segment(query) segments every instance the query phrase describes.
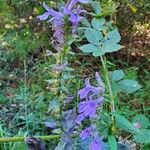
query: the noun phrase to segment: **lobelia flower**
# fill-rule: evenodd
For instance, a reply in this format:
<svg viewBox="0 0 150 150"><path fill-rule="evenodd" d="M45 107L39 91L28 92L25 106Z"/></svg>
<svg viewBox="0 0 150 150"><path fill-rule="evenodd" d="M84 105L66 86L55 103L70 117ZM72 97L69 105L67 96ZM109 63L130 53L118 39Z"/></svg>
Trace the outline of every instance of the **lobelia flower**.
<svg viewBox="0 0 150 150"><path fill-rule="evenodd" d="M100 138L96 137L98 138L95 138L92 142L89 147L89 150L102 150L102 140L101 142Z"/></svg>
<svg viewBox="0 0 150 150"><path fill-rule="evenodd" d="M93 131L93 130L92 126L85 128L80 134L80 138L82 139L86 139L90 137Z"/></svg>
<svg viewBox="0 0 150 150"><path fill-rule="evenodd" d="M90 83L89 79L86 79L85 82L85 87L79 91L79 95L81 100L85 99L85 101L80 102L78 105L78 109L79 115L77 117L76 121L77 123L81 123L86 117L93 118L97 117L96 116L96 114L97 108L101 106L103 102L104 97L100 95L100 94L104 92L104 86L102 81L97 71L95 74L95 77L98 84L98 86L92 86ZM95 137L93 141L91 143L89 147L89 150L102 150L102 143L101 139L97 137L97 134L95 134L94 128L90 127L86 128L80 133L80 138L83 139L89 138L91 135Z"/></svg>
<svg viewBox="0 0 150 150"><path fill-rule="evenodd" d="M70 21L72 25L71 27L72 29L72 33L74 33L76 31L78 24L83 18L84 17L80 16L81 14L87 12L84 10L80 9L80 8L79 4L76 8L75 6L78 2L83 3L87 3L90 1L88 0L68 0L68 1L65 7L63 7L63 11L56 11L50 8L44 3L43 4L44 9L45 7L46 12L42 15L38 16L37 18L41 20L41 21L46 20L51 16L51 19L47 20L52 24L52 29L54 32L54 36L53 34L54 39L59 43L55 43L54 47L58 49L57 50L61 49L61 45L65 44L64 43L64 30L65 18L68 17L68 21ZM57 46L57 44L60 44L60 46Z"/></svg>
<svg viewBox="0 0 150 150"><path fill-rule="evenodd" d="M79 103L78 108L79 108L78 111L80 113L77 117L76 121L77 123L81 123L81 121L83 121L86 117L95 118L96 116L96 110L99 105L99 101L95 100L86 100L88 101L81 102Z"/></svg>
<svg viewBox="0 0 150 150"><path fill-rule="evenodd" d="M79 96L80 94L80 99L83 99L89 96L90 95L96 95L100 93L100 92L104 92L104 88L103 83L97 71L95 74L95 77L98 83L98 87L92 86L89 81L89 79L86 79L85 82L85 87L78 92Z"/></svg>
<svg viewBox="0 0 150 150"><path fill-rule="evenodd" d="M96 113L97 107L101 106L103 102L103 96L100 96L100 92L101 94L104 90L103 82L102 81L98 73L96 71L95 76L98 83L98 87L92 86L89 81L89 79L86 79L85 82L85 87L79 91L80 99L84 99L87 101L83 101L79 103L78 107L79 109L78 108L79 115L77 117L76 122L78 123L82 123L80 122L84 120L84 119L88 117L93 118L97 117L96 116Z"/></svg>

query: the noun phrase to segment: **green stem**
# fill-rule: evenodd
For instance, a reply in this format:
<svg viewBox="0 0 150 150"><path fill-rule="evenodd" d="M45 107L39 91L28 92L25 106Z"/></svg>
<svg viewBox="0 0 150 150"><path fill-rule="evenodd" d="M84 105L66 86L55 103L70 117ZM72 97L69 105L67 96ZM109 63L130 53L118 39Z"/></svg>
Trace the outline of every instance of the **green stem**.
<svg viewBox="0 0 150 150"><path fill-rule="evenodd" d="M28 137L6 137L4 138L0 138L0 143L9 142L21 142L25 141ZM34 138L38 138L44 140L55 140L60 138L60 135L51 135L47 136L38 136Z"/></svg>
<svg viewBox="0 0 150 150"><path fill-rule="evenodd" d="M110 108L111 106L111 112L115 112L115 102L112 90L110 82L108 68L107 70L106 57L104 61L103 56L101 56L101 61L103 66L104 72L106 79L107 84L108 86L110 97L111 103Z"/></svg>
<svg viewBox="0 0 150 150"><path fill-rule="evenodd" d="M24 142L27 138L31 138L29 137L6 137L4 138L0 138L0 143L11 142ZM57 140L62 136L60 135L48 135L46 136L35 136L35 138L41 139L46 141L47 140ZM73 134L70 136L75 137L79 136L77 135L79 134Z"/></svg>
<svg viewBox="0 0 150 150"><path fill-rule="evenodd" d="M102 63L105 76L107 84L109 90L110 98L110 104L111 112L115 112L115 100L113 94L111 85L109 77L109 74L107 66L106 57L104 60L102 55L101 58ZM109 129L109 134L111 135L115 135L116 131L116 127L115 120L114 116L110 117L112 118L112 122Z"/></svg>

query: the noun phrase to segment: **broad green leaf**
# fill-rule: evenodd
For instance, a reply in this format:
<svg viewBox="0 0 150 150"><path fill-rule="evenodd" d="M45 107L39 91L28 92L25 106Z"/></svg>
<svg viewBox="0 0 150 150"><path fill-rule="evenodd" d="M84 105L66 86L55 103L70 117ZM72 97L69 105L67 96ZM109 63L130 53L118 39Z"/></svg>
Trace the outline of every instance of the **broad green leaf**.
<svg viewBox="0 0 150 150"><path fill-rule="evenodd" d="M109 53L117 51L121 49L122 47L122 46L118 44L113 44L109 42L111 41L106 41L103 46L102 48L105 53Z"/></svg>
<svg viewBox="0 0 150 150"><path fill-rule="evenodd" d="M105 24L105 19L103 18L101 19L97 18L93 18L91 23L93 27L93 28L98 29Z"/></svg>
<svg viewBox="0 0 150 150"><path fill-rule="evenodd" d="M139 123L142 129L143 128L148 128L150 125L149 119L145 116L141 114L139 114L134 117L132 122L135 123Z"/></svg>
<svg viewBox="0 0 150 150"><path fill-rule="evenodd" d="M125 75L123 71L124 70L116 70L112 72L110 72L110 76L113 81L117 81L121 80L124 76Z"/></svg>
<svg viewBox="0 0 150 150"><path fill-rule="evenodd" d="M87 44L85 45L84 45L80 47L79 47L83 52L90 53L95 51L99 51L100 49L96 46L92 44Z"/></svg>
<svg viewBox="0 0 150 150"><path fill-rule="evenodd" d="M119 34L118 30L113 30L115 31L110 31L107 36L106 38L110 41L108 42L113 44L114 43L115 44L119 42L120 42L121 38L120 33Z"/></svg>
<svg viewBox="0 0 150 150"><path fill-rule="evenodd" d="M102 33L99 31L91 28L87 28L85 32L85 36L90 43L93 44L98 45L100 41L103 37Z"/></svg>
<svg viewBox="0 0 150 150"><path fill-rule="evenodd" d="M101 50L100 48L96 50L91 54L96 57L104 55L103 54L102 48Z"/></svg>
<svg viewBox="0 0 150 150"><path fill-rule="evenodd" d="M118 82L119 85L122 90L122 92L131 93L135 92L141 88L141 86L137 81L128 79L124 79L126 80L122 80Z"/></svg>
<svg viewBox="0 0 150 150"><path fill-rule="evenodd" d="M150 130L146 129L142 129L140 130L141 132L136 134L133 136L135 141L142 144L146 144L150 143Z"/></svg>
<svg viewBox="0 0 150 150"><path fill-rule="evenodd" d="M111 150L117 150L117 142L115 136L111 135L108 136L108 141L110 149Z"/></svg>
<svg viewBox="0 0 150 150"><path fill-rule="evenodd" d="M119 128L128 132L132 132L136 133L141 132L135 127L134 127L132 123L128 121L125 117L117 113L113 113L114 118L115 116L116 123L118 127Z"/></svg>

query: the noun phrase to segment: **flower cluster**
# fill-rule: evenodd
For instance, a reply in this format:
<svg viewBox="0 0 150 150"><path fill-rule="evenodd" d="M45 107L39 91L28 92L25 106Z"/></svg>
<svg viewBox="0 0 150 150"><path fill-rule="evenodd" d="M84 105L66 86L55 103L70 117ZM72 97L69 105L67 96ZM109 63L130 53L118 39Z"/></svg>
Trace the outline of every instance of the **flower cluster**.
<svg viewBox="0 0 150 150"><path fill-rule="evenodd" d="M80 8L80 5L74 6L79 2L83 3L87 3L90 1L88 0L68 0L68 1L65 7L64 5L61 10L63 11L56 11L50 8L44 3L43 4L44 9L45 7L46 12L42 15L38 16L38 20L39 18L42 22L42 20L46 20L49 19L48 22L50 22L52 25L52 30L54 31L54 35L53 36L55 40L56 44L54 45L56 49L56 50L60 50L61 44L62 45L64 45L64 40L65 42L64 35L65 31L64 30L64 26L66 22L65 23L66 17L68 21L67 23L71 22L71 29L73 34L76 31L78 24L83 18L81 15L82 14L86 12L86 11ZM51 17L50 19L48 18ZM60 46L58 46L59 44Z"/></svg>
<svg viewBox="0 0 150 150"><path fill-rule="evenodd" d="M89 79L86 79L85 82L85 87L79 91L80 100L83 100L79 103L78 108L79 115L77 117L76 121L79 125L85 118L95 118L97 117L96 112L98 108L99 107L103 104L104 98L104 97L100 95L104 92L104 86L102 81L98 73L97 71L95 74L96 81L97 79L98 86L92 86L89 81ZM92 126L83 130L80 135L80 138L83 139L89 138L90 136L94 136L94 140L93 141L90 145L89 149L92 150L101 150L102 144L101 144L102 142L100 138L98 137L96 131L95 133L95 128Z"/></svg>

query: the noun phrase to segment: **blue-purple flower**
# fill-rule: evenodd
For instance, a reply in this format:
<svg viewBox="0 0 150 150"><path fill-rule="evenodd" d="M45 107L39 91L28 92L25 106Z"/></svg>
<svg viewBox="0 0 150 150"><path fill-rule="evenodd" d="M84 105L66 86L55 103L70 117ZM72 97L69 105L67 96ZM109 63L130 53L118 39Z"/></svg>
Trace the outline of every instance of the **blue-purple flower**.
<svg viewBox="0 0 150 150"><path fill-rule="evenodd" d="M54 32L54 36L53 34L54 39L58 42L57 44L63 45L65 40L64 37L64 26L66 22L65 23L65 18L68 18L68 21L70 21L72 25L71 27L73 34L76 31L78 24L83 18L81 15L86 12L85 10L81 9L79 5L78 4L76 8L75 6L78 2L83 3L87 3L90 1L88 0L68 0L68 1L65 7L63 7L62 11L56 11L50 8L44 3L43 4L44 9L45 7L46 12L43 14L37 17L37 18L41 20L45 20L49 19L48 22L50 22L52 25L52 29ZM55 48L59 49L62 47L60 46L55 46ZM48 18L51 17L50 19Z"/></svg>
<svg viewBox="0 0 150 150"><path fill-rule="evenodd" d="M85 128L80 134L80 138L84 140L85 139L89 138L93 132L93 130L92 126Z"/></svg>
<svg viewBox="0 0 150 150"><path fill-rule="evenodd" d="M86 128L80 133L80 137L82 140L92 137L93 139L94 140L90 143L89 147L89 150L102 150L102 146L103 144L101 138L98 137L95 131L95 128L92 126Z"/></svg>
<svg viewBox="0 0 150 150"><path fill-rule="evenodd" d="M98 83L98 84L97 88L96 86L92 86L89 81L89 79L86 79L85 82L85 87L79 91L80 99L85 99L85 101L81 101L78 105L78 109L79 115L77 117L76 121L77 123L81 123L84 119L88 117L91 118L95 118L96 116L96 111L98 107L102 105L104 97L100 95L104 90L103 82L102 81L98 73L96 72L95 76Z"/></svg>
<svg viewBox="0 0 150 150"><path fill-rule="evenodd" d="M94 139L91 143L89 147L89 150L102 150L102 140L101 142L100 137L99 139L98 137Z"/></svg>
<svg viewBox="0 0 150 150"><path fill-rule="evenodd" d="M95 74L96 81L97 79L98 86L96 87L91 85L89 81L89 79L85 79L85 87L78 92L79 96L80 94L80 99L82 99L86 98L90 96L94 96L98 94L99 94L99 93L104 91L104 88L103 83L97 71Z"/></svg>
<svg viewBox="0 0 150 150"><path fill-rule="evenodd" d="M102 105L104 98L102 95L102 94L104 91L104 86L101 78L98 73L97 71L95 74L95 76L98 86L92 86L88 78L85 81L85 87L80 90L78 94L79 94L80 98L80 100L82 100L78 105L78 111L79 115L77 117L76 122L80 124L84 119L88 117L91 118L96 118L96 112L99 106L100 107ZM90 136L94 137L94 139L91 143L89 147L89 150L102 150L102 143L101 139L97 136L97 134L92 126L85 128L80 134L80 138L83 139L89 138Z"/></svg>
<svg viewBox="0 0 150 150"><path fill-rule="evenodd" d="M81 121L82 121L86 118L88 117L93 118L97 117L96 116L96 110L99 105L99 102L95 100L88 100L86 101L80 102L78 106L79 110L78 108L79 115L77 117L76 121L77 123L81 123Z"/></svg>

